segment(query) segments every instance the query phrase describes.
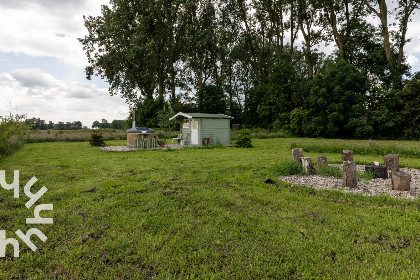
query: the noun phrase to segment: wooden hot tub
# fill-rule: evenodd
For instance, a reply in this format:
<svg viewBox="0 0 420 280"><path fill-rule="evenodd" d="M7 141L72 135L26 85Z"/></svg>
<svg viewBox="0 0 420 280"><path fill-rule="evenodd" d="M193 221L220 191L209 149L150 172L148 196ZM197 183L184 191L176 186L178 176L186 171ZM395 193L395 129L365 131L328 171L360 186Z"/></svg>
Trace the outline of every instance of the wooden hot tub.
<svg viewBox="0 0 420 280"><path fill-rule="evenodd" d="M126 131L127 133L127 146L129 147L133 147L145 149L153 148L157 146L156 132L152 129L144 127L136 127L130 129Z"/></svg>

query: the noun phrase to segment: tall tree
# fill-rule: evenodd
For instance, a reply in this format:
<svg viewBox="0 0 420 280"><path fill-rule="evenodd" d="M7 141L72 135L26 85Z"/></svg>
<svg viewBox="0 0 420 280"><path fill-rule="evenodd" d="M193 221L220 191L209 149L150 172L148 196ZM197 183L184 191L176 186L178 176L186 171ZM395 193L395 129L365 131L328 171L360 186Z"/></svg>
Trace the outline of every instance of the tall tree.
<svg viewBox="0 0 420 280"><path fill-rule="evenodd" d="M216 32L217 23L216 18L216 10L211 0L202 0L198 1L194 0L189 0L185 2L185 8L182 16L186 32L185 34L187 47L184 59L187 65L191 70L190 82L193 83L195 90L198 91L211 79L214 73L214 66L217 62L217 54L218 48Z"/></svg>
<svg viewBox="0 0 420 280"><path fill-rule="evenodd" d="M298 5L298 22L300 30L304 39L304 48L305 54L307 61L308 72L308 76L311 80L314 75L314 70L315 62L313 50L312 48L320 42L321 36L322 31L314 28L316 23L318 19L319 14L317 5L309 0L297 0Z"/></svg>
<svg viewBox="0 0 420 280"><path fill-rule="evenodd" d="M408 23L411 21L411 17L414 13L415 10L420 8L420 0L399 0L398 3L397 18L399 21L399 32L396 33L396 37L398 46L397 68L401 70L402 66L404 52L404 48L405 44L409 41L406 37L408 27Z"/></svg>

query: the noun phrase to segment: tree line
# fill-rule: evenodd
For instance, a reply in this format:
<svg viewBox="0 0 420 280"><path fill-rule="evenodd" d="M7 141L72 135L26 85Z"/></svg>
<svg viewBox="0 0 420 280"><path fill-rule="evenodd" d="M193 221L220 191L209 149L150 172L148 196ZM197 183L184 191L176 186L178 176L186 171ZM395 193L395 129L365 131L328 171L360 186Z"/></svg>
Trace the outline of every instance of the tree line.
<svg viewBox="0 0 420 280"><path fill-rule="evenodd" d="M346 137L416 138L420 137L419 75L412 75L405 53L408 25L420 5L420 0L401 0L392 2L382 0L168 0L111 0L109 6L102 6L102 15L84 17L88 35L80 39L89 61L86 71L87 77L97 75L108 80L110 95L122 95L133 108L137 108L138 120L145 125L156 126L164 120L163 115L179 111L201 111L211 113L225 113L234 116L236 121L246 125L288 130L299 136ZM320 46L334 45L334 50L330 55L320 51ZM372 25L370 18L376 18L379 25Z"/></svg>
<svg viewBox="0 0 420 280"><path fill-rule="evenodd" d="M87 126L83 126L82 121L65 122L61 122L55 123L51 121L47 122L38 118L33 118L25 119L24 122L30 129L35 130L73 130L88 129ZM124 129L128 127L126 120L113 120L112 122L108 122L105 118L100 121L94 121L92 124L92 128L107 129L107 128L112 129Z"/></svg>
<svg viewBox="0 0 420 280"><path fill-rule="evenodd" d="M66 122L61 122L55 123L51 121L48 122L48 123L44 120L39 119L41 118L37 118L33 118L25 119L24 123L31 129L34 130L73 130L86 129L87 127L82 125L82 121Z"/></svg>

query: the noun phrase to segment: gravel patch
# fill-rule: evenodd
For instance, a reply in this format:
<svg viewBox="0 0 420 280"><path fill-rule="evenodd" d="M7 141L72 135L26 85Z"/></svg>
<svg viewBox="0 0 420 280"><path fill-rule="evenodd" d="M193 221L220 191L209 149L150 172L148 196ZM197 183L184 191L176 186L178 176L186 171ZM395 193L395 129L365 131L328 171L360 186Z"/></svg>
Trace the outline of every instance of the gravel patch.
<svg viewBox="0 0 420 280"><path fill-rule="evenodd" d="M411 175L411 186L410 191L400 191L392 190L392 185L390 177L386 179L377 178L370 180L359 181L357 187L353 189L342 187L342 179L335 178L316 175L302 176L281 176L277 179L293 184L312 187L318 190L337 190L350 193L356 193L368 196L386 194L395 197L400 197L406 199L414 199L420 196L420 170L411 168L400 168L400 170ZM357 165L357 171L364 171L364 165ZM342 169L342 165L334 165L338 166Z"/></svg>
<svg viewBox="0 0 420 280"><path fill-rule="evenodd" d="M134 151L138 150L137 148L125 146L107 146L103 147L100 147L100 149L107 151L116 151L123 152Z"/></svg>

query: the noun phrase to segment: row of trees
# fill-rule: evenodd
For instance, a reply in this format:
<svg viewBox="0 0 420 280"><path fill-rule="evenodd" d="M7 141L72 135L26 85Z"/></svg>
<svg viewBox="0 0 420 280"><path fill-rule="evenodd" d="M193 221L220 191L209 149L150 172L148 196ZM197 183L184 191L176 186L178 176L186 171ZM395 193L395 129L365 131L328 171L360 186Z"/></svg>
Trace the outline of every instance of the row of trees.
<svg viewBox="0 0 420 280"><path fill-rule="evenodd" d="M325 81L322 88L320 75L329 75L336 70L358 73L351 76L356 81L347 81L349 86L357 84L363 76L363 87L350 89L364 96L355 108L346 108L357 115L364 110L366 121L378 116L366 113L380 107L392 112L390 96L402 96L406 85L405 78L410 76L410 68L406 61L404 49L408 41L407 34L408 24L420 4L420 0L398 0L390 7L390 1L380 0L181 0L110 0L110 6L102 6L102 15L97 17L85 17L85 25L88 30L88 35L80 39L89 60L86 70L87 78L97 74L109 82L111 95L120 94L147 119L157 124L159 116L167 112L168 104L176 112L175 108L209 110L201 104L223 104L215 111L232 114L246 124L267 127L272 126L291 127L291 114L295 109L311 111L315 92L322 93L324 102L329 103L338 95L347 93L334 92L337 86L348 87L337 80L335 85ZM334 52L328 55L319 51L320 46L330 44L335 46ZM333 131L316 133L315 129L305 132L321 136L334 136ZM339 115L347 122L354 118L347 115ZM378 25L370 24L372 17L378 20ZM352 121L355 127L361 125L362 121ZM374 127L375 119L370 126ZM223 95L218 97L221 90Z"/></svg>
<svg viewBox="0 0 420 280"><path fill-rule="evenodd" d="M94 121L92 125L92 128L107 129L124 129L128 127L127 122L126 120L113 120L110 124L107 119L103 119L99 122L100 121Z"/></svg>
<svg viewBox="0 0 420 280"><path fill-rule="evenodd" d="M88 127L84 127L80 121L68 122L62 122L54 123L50 120L47 124L46 121L39 118L31 118L29 119L25 119L25 124L29 126L31 129L36 130L75 130L84 129Z"/></svg>
<svg viewBox="0 0 420 280"><path fill-rule="evenodd" d="M67 122L62 122L54 123L50 120L47 124L46 121L39 118L32 118L28 119L25 119L24 123L34 130L74 130L87 129L87 127L83 125L81 121ZM127 128L127 120L113 120L110 124L105 118L100 121L94 121L91 128L108 129L106 128L117 129L123 129Z"/></svg>

